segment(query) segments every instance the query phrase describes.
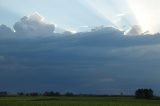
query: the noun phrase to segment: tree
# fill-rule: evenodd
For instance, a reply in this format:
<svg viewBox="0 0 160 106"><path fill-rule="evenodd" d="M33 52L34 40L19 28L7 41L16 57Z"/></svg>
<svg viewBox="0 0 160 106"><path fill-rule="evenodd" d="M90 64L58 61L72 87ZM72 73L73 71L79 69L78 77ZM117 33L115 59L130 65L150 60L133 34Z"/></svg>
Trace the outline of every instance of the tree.
<svg viewBox="0 0 160 106"><path fill-rule="evenodd" d="M23 96L26 95L22 92L18 92L17 95L19 96Z"/></svg>
<svg viewBox="0 0 160 106"><path fill-rule="evenodd" d="M9 94L5 91L1 91L3 92L0 92L0 96L7 96Z"/></svg>
<svg viewBox="0 0 160 106"><path fill-rule="evenodd" d="M27 93L26 96L39 96L40 94L36 92L31 92L33 93Z"/></svg>
<svg viewBox="0 0 160 106"><path fill-rule="evenodd" d="M47 91L42 94L45 96L59 96L62 95L58 92L48 91L50 92Z"/></svg>
<svg viewBox="0 0 160 106"><path fill-rule="evenodd" d="M74 93L70 92L68 92L64 95L67 96L74 96Z"/></svg>
<svg viewBox="0 0 160 106"><path fill-rule="evenodd" d="M153 97L153 90L151 89L138 89L137 91L136 89L135 96L137 98L149 99Z"/></svg>

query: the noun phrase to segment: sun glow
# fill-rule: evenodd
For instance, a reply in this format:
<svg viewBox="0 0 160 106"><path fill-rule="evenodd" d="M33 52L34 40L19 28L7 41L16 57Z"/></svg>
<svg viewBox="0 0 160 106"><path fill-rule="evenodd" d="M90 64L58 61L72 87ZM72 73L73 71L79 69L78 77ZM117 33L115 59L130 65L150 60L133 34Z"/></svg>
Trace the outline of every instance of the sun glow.
<svg viewBox="0 0 160 106"><path fill-rule="evenodd" d="M115 27L119 29L126 30L126 29L135 25L137 25L141 27L143 33L144 32L156 33L160 31L160 12L159 7L160 1L158 0L83 0L86 2L87 6L91 8L98 16L105 18L105 19L110 21L114 26ZM128 28L123 28L126 27Z"/></svg>
<svg viewBox="0 0 160 106"><path fill-rule="evenodd" d="M139 24L144 32L147 31L149 31L151 33L159 32L160 30L160 19L159 21L160 17L160 10L158 9L159 7L160 1L156 0L127 0L130 7L138 23L138 26Z"/></svg>

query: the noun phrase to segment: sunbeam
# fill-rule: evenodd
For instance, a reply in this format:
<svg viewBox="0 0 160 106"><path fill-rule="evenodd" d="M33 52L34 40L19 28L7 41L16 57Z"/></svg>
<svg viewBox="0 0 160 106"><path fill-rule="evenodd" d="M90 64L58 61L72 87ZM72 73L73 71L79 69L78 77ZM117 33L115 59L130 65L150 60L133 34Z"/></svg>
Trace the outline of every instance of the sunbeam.
<svg viewBox="0 0 160 106"><path fill-rule="evenodd" d="M98 16L105 18L105 19L111 21L114 26L115 27L122 30L125 30L132 26L136 23L133 15L125 0L118 0L120 1L114 0L83 0L86 2L87 6L91 8L93 12L94 11ZM122 5L119 5L120 4Z"/></svg>
<svg viewBox="0 0 160 106"><path fill-rule="evenodd" d="M159 22L160 16L160 10L158 9L159 7L160 1L156 0L126 0L128 1L128 5L129 5L136 18L138 23L141 27L143 31L149 31L151 33L159 32L160 30L159 26L160 24L160 20Z"/></svg>

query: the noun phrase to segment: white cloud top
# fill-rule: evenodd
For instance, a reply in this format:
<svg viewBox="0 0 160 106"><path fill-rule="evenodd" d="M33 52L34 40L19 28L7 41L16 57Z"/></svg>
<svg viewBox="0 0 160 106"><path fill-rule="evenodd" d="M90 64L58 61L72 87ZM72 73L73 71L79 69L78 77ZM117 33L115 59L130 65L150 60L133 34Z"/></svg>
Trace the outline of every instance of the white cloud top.
<svg viewBox="0 0 160 106"><path fill-rule="evenodd" d="M37 35L41 36L39 35L47 36L53 34L53 33L55 29L55 25L53 24L46 23L44 20L44 16L43 18L40 14L37 13L35 13L29 16L25 16L22 18L21 19L21 20L15 23L14 26L15 31L20 34L25 34L29 36L33 36Z"/></svg>

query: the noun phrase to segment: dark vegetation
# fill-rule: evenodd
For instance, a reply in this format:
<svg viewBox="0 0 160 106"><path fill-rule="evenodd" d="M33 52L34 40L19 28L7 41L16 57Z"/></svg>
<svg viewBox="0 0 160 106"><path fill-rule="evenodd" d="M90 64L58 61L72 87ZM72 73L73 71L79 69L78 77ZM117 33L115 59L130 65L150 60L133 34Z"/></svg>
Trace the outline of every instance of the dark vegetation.
<svg viewBox="0 0 160 106"><path fill-rule="evenodd" d="M3 92L0 92L0 96L7 96L9 94L5 91L1 91Z"/></svg>
<svg viewBox="0 0 160 106"><path fill-rule="evenodd" d="M66 92L65 94L61 94L60 92L47 91L43 93L34 92L26 93L22 92L18 92L18 93L13 95L12 93L12 95L5 91L0 92L0 96L2 97L7 96L34 96L32 97L37 96L42 96L53 97L51 96L55 97L58 96L56 97L63 96L69 97L76 96L82 96L97 97L134 97L138 99L151 99L155 98L154 95L154 91L151 89L143 88L145 89L138 89L135 91L135 95L124 95L121 93L118 95L102 95L86 94L75 94L71 92Z"/></svg>
<svg viewBox="0 0 160 106"><path fill-rule="evenodd" d="M60 96L62 95L58 92L48 91L50 92L47 91L45 92L41 95L46 96Z"/></svg>
<svg viewBox="0 0 160 106"><path fill-rule="evenodd" d="M138 89L137 91L136 89L135 96L136 98L149 99L153 98L154 95L152 94L154 93L152 89Z"/></svg>

